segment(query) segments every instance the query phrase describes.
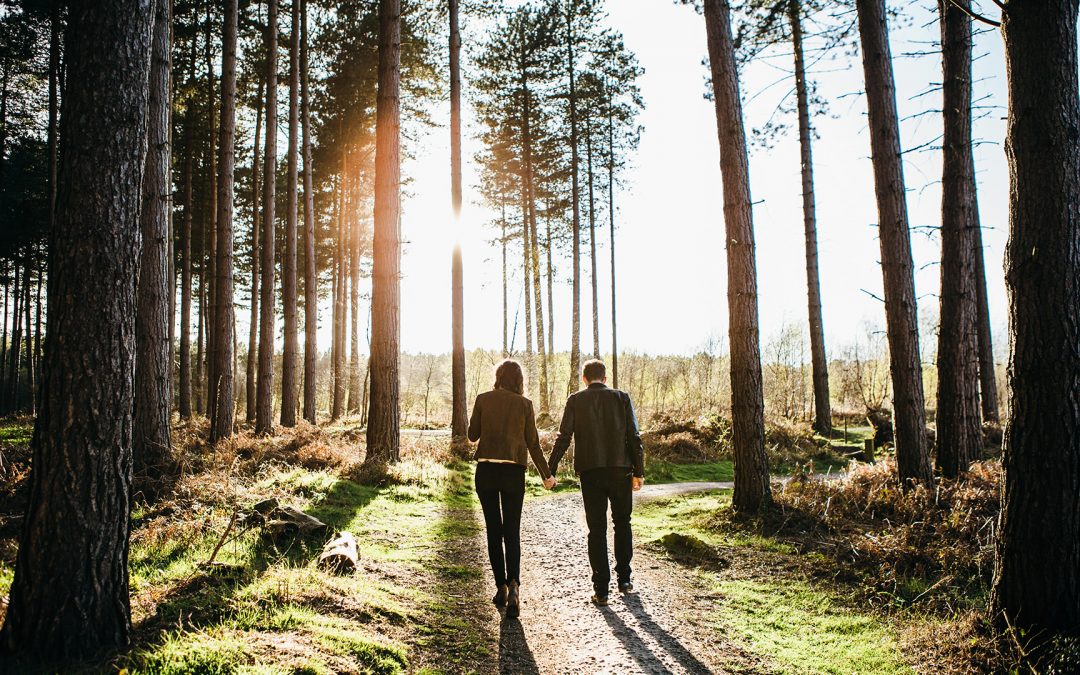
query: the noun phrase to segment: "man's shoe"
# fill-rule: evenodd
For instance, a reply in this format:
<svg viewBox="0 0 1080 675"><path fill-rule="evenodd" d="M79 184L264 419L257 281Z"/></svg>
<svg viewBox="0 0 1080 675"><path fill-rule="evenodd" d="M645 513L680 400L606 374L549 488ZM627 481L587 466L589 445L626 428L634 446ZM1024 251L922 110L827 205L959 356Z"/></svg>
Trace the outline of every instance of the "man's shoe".
<svg viewBox="0 0 1080 675"><path fill-rule="evenodd" d="M592 602L596 605L602 607L609 605L609 599L607 595L602 595L598 593L594 593L592 597Z"/></svg>
<svg viewBox="0 0 1080 675"><path fill-rule="evenodd" d="M519 585L517 581L512 581L509 585L506 605L507 607L506 616L509 618L517 618L520 613L520 608Z"/></svg>
<svg viewBox="0 0 1080 675"><path fill-rule="evenodd" d="M495 605L499 607L503 607L507 605L508 592L508 588L506 584L503 584L498 587L498 590L492 600Z"/></svg>
<svg viewBox="0 0 1080 675"><path fill-rule="evenodd" d="M633 582L628 581L618 583L618 588L621 593L626 594L632 593L634 591L634 587Z"/></svg>

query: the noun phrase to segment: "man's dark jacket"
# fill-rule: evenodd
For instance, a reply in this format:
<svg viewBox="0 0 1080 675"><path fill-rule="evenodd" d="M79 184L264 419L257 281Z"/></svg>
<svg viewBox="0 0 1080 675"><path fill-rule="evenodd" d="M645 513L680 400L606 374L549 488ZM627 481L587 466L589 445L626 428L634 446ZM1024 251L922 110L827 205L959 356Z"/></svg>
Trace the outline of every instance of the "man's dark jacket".
<svg viewBox="0 0 1080 675"><path fill-rule="evenodd" d="M574 461L575 472L580 474L591 469L605 467L621 467L632 468L634 476L643 477L643 447L629 395L620 390L610 388L602 383L596 382L568 397L557 440L548 463L553 475L573 438L575 442Z"/></svg>

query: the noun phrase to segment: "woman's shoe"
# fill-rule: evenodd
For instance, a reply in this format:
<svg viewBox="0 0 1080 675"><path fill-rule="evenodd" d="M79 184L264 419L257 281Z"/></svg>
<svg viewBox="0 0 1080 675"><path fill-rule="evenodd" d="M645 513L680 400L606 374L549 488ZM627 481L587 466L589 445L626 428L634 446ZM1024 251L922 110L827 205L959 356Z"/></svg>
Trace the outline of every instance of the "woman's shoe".
<svg viewBox="0 0 1080 675"><path fill-rule="evenodd" d="M499 607L503 607L507 605L508 592L508 588L506 584L503 584L498 587L498 590L492 600L495 605Z"/></svg>
<svg viewBox="0 0 1080 675"><path fill-rule="evenodd" d="M520 613L520 608L519 585L517 581L512 581L509 585L506 606L507 606L507 610L506 614L508 618L517 618Z"/></svg>

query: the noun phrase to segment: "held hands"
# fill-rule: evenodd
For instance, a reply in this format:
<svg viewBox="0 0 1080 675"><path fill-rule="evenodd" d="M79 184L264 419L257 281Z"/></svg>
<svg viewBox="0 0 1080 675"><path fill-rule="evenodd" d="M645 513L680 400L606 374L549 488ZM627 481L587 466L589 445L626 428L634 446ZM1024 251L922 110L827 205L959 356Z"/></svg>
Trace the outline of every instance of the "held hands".
<svg viewBox="0 0 1080 675"><path fill-rule="evenodd" d="M632 487L633 491L640 491L644 484L644 478L635 476L632 479Z"/></svg>
<svg viewBox="0 0 1080 675"><path fill-rule="evenodd" d="M549 476L548 478L544 479L543 484L546 489L551 490L558 484L554 476Z"/></svg>

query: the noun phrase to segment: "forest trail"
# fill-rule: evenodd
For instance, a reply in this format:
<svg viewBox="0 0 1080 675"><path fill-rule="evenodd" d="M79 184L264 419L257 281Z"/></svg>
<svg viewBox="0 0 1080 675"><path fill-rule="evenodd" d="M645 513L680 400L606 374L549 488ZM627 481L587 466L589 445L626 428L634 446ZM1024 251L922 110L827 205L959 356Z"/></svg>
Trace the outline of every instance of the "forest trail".
<svg viewBox="0 0 1080 675"><path fill-rule="evenodd" d="M735 654L743 669L748 665L741 649L725 643L708 624L709 611L700 611L708 601L692 588L686 568L652 555L641 538L636 538L633 563L635 592L624 596L613 589L610 606L601 609L591 603L590 571L586 546L587 530L579 492L527 499L522 522L522 612L519 620L509 619L486 600L493 591L482 529L475 538L468 563L483 570L482 601L476 602L476 620L484 632L498 636L498 667L500 673L695 673L724 672L721 662L731 663ZM684 483L647 486L635 496L635 502L732 487L731 483Z"/></svg>

